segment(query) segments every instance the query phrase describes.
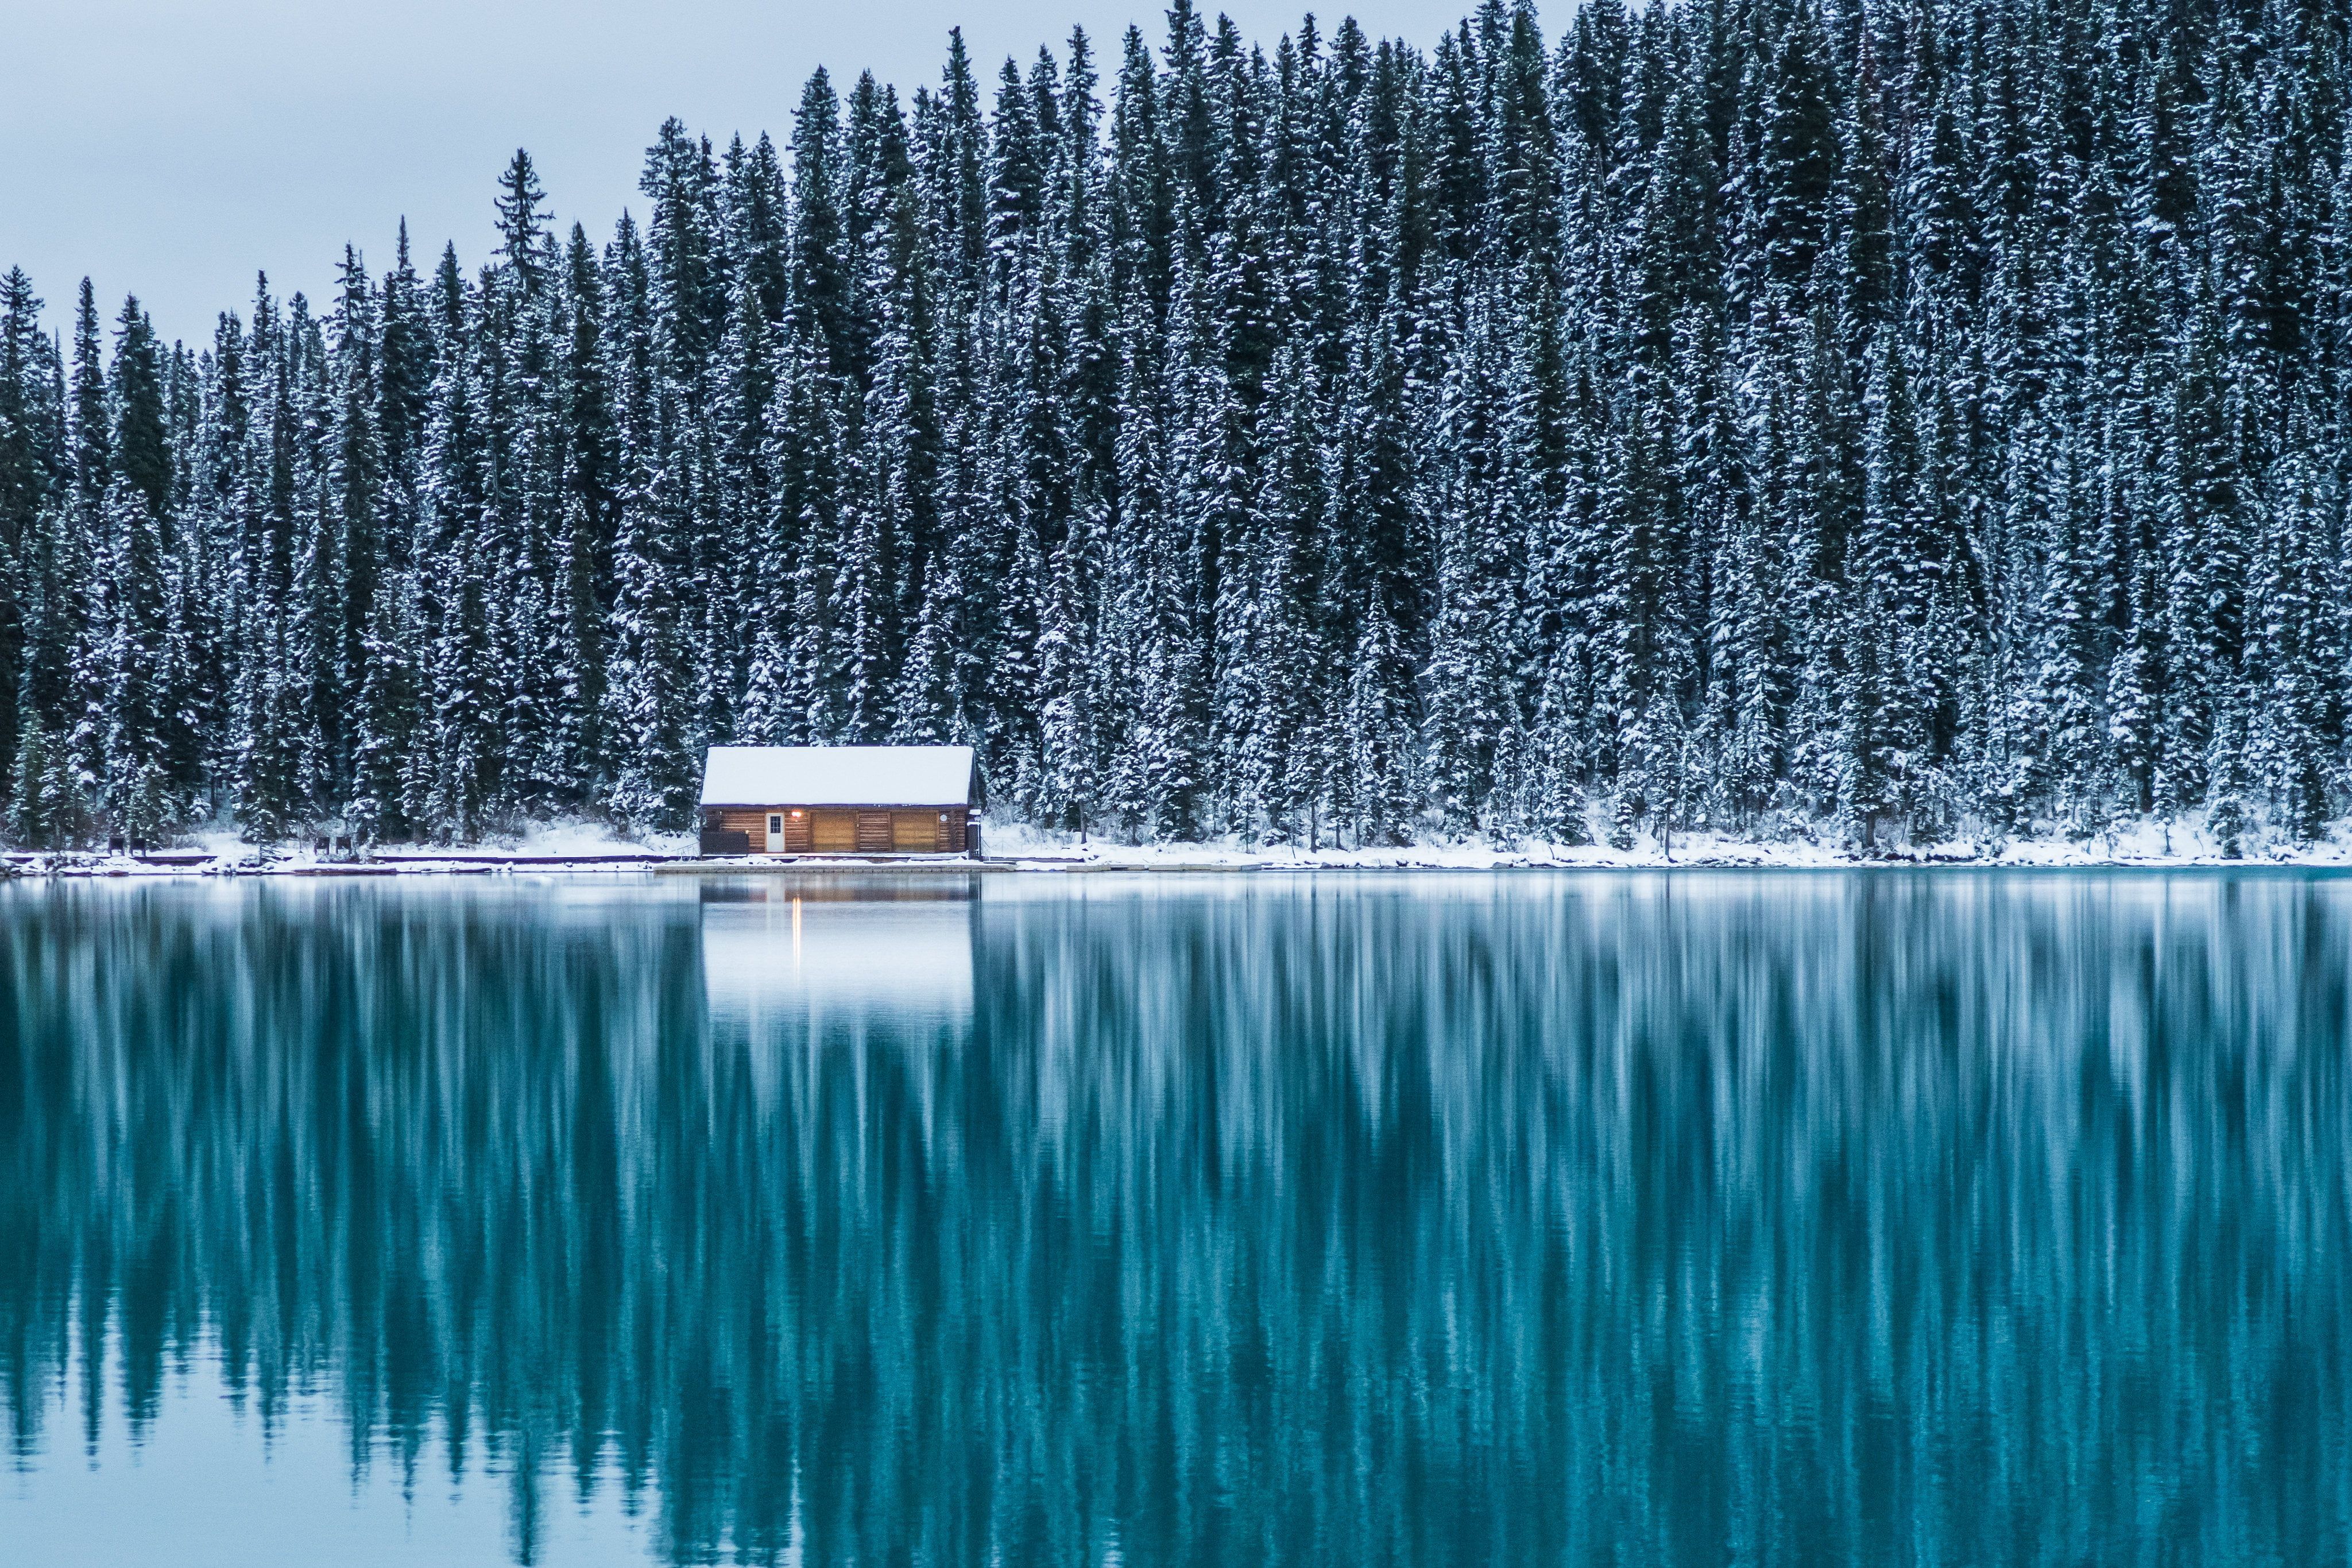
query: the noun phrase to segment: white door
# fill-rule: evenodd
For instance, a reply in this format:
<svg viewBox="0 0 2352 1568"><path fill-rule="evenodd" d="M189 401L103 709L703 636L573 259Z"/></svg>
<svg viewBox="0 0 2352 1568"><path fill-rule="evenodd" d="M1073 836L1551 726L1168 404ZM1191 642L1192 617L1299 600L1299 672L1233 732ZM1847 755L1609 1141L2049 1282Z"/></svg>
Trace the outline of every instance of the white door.
<svg viewBox="0 0 2352 1568"><path fill-rule="evenodd" d="M770 813L767 818L766 852L772 853L782 852L784 847L784 819L781 813Z"/></svg>

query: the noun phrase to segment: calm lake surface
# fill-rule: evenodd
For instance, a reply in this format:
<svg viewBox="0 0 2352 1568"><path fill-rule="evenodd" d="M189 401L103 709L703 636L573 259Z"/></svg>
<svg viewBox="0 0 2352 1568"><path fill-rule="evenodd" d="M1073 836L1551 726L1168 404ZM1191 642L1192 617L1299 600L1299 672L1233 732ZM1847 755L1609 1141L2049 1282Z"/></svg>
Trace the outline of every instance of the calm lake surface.
<svg viewBox="0 0 2352 1568"><path fill-rule="evenodd" d="M12 1467L0 1479L0 1561L14 1563L2317 1563L2352 1552L2352 879L2287 873L1687 873L946 877L935 883L633 878L0 886L0 1386Z"/></svg>

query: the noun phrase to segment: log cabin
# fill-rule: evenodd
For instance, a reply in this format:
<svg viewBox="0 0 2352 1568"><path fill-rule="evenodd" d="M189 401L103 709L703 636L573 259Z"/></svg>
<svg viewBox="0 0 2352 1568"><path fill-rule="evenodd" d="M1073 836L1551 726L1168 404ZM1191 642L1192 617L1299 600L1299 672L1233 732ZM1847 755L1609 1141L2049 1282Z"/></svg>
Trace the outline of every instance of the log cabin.
<svg viewBox="0 0 2352 1568"><path fill-rule="evenodd" d="M964 746L748 747L709 747L701 794L701 852L705 855L979 855L981 789L973 747Z"/></svg>

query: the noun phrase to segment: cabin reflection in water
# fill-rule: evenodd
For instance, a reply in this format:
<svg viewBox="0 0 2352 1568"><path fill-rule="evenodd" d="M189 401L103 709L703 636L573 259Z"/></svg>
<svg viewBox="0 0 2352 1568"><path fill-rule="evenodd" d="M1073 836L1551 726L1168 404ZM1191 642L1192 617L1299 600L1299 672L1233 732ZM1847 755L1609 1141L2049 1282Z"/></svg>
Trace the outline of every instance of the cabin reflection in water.
<svg viewBox="0 0 2352 1568"><path fill-rule="evenodd" d="M701 954L708 1006L714 1020L748 1022L863 1022L887 1013L892 1019L970 1023L973 1007L974 887L968 875L917 880L897 878L878 887L868 877L751 879L707 883L701 890Z"/></svg>

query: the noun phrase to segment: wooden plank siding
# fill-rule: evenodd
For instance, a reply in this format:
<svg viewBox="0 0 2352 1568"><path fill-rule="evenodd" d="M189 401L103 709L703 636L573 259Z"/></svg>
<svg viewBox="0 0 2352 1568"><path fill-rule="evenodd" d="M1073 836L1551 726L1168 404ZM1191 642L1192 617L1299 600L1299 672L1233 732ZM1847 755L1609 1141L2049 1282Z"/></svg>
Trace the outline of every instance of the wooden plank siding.
<svg viewBox="0 0 2352 1568"><path fill-rule="evenodd" d="M747 834L751 854L856 854L964 853L969 846L967 807L867 806L846 809L781 806L710 808L705 811L705 825ZM771 821L781 820L782 834L771 833Z"/></svg>
<svg viewBox="0 0 2352 1568"><path fill-rule="evenodd" d="M746 832L749 838L752 852L761 852L765 841L766 813L755 809L722 810L710 814L718 819L716 825L725 831Z"/></svg>

